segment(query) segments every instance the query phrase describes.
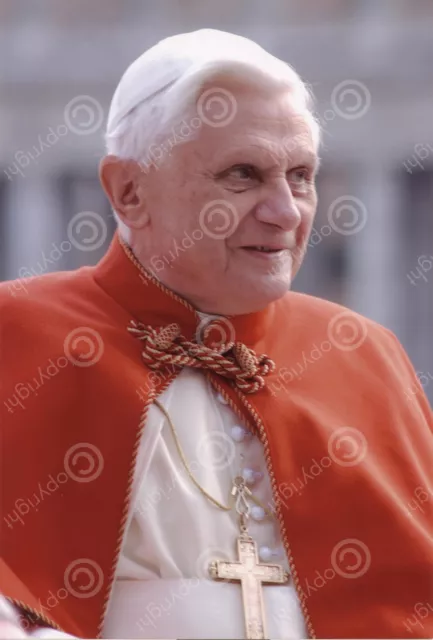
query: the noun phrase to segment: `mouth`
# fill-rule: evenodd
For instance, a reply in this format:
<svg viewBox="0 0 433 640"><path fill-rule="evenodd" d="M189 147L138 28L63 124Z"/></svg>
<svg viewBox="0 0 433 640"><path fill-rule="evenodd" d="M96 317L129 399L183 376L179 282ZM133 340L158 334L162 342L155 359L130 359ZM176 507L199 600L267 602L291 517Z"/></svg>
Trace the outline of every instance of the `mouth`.
<svg viewBox="0 0 433 640"><path fill-rule="evenodd" d="M241 247L242 250L247 252L251 255L258 257L270 259L274 258L281 258L290 255L290 250L285 247L275 247L263 245L257 245L255 246L249 246Z"/></svg>

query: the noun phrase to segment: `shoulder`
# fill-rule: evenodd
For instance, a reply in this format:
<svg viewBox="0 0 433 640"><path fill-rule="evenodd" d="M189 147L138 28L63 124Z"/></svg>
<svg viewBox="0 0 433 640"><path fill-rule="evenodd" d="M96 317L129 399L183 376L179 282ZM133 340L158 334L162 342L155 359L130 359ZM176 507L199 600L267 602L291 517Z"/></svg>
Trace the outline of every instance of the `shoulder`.
<svg viewBox="0 0 433 640"><path fill-rule="evenodd" d="M44 326L50 326L54 329L55 321L70 315L80 295L85 295L86 290L92 287L91 268L84 267L75 271L63 272L57 272L0 283L0 324L2 332L13 330L18 331L31 328L36 325L40 328Z"/></svg>
<svg viewBox="0 0 433 640"><path fill-rule="evenodd" d="M60 271L49 273L43 275L17 279L0 283L0 305L4 308L12 309L15 306L30 304L35 305L46 302L62 292L66 287L70 289L85 282L86 278L92 270L92 267L84 267L71 271Z"/></svg>
<svg viewBox="0 0 433 640"><path fill-rule="evenodd" d="M328 354L324 362L333 362L336 369L341 372L345 381L352 380L358 382L363 381L370 386L383 391L393 391L406 399L412 406L417 405L426 418L428 423L433 426L431 409L424 391L423 376L416 373L412 363L397 336L389 329L375 321L342 305L313 296L295 292L290 292L278 301L277 310L277 323L290 328L290 339L298 359L311 356L313 360L319 355Z"/></svg>
<svg viewBox="0 0 433 640"><path fill-rule="evenodd" d="M40 276L1 283L0 288L0 329L3 357L12 356L14 352L19 356L30 351L34 352L39 350L43 344L49 348L54 338L62 329L64 323L67 319L69 311L68 296L76 288L77 272L57 272Z"/></svg>
<svg viewBox="0 0 433 640"><path fill-rule="evenodd" d="M56 272L26 279L6 282L0 285L0 350L4 376L0 398L5 400L4 405L11 414L16 406L25 407L24 400L29 402L38 395L42 401L33 404L32 419L42 421L42 415L51 415L57 411L62 415L65 407L75 399L76 384L87 384L91 368L86 369L84 365L94 353L98 355L107 352L102 349L101 323L105 326L108 322L104 305L106 295L94 280L94 267L83 267L77 270L68 272ZM28 420L27 412L22 412L21 420Z"/></svg>
<svg viewBox="0 0 433 640"><path fill-rule="evenodd" d="M32 368L37 369L47 359L53 355L62 355L64 340L73 329L86 324L91 316L91 308L96 297L98 288L90 274L93 268L85 267L71 272L57 272L20 280L11 281L0 284L0 337L2 361L6 366L11 378L13 373L19 380L22 370Z"/></svg>
<svg viewBox="0 0 433 640"><path fill-rule="evenodd" d="M392 331L375 321L342 305L313 296L295 292L290 292L279 301L277 314L278 322L290 327L290 338L297 351L308 353L314 348L325 353L330 352L340 365L349 369L367 372L372 376L372 371L384 373L399 377L402 385L412 384L415 374L411 363L401 343Z"/></svg>
<svg viewBox="0 0 433 640"><path fill-rule="evenodd" d="M365 342L373 346L384 348L388 350L403 349L395 335L387 328L375 321L345 306L314 296L296 292L288 292L278 303L278 314L290 320L290 326L294 328L301 338L307 340L317 336L322 336L329 339L333 345L338 347L342 351L352 351Z"/></svg>

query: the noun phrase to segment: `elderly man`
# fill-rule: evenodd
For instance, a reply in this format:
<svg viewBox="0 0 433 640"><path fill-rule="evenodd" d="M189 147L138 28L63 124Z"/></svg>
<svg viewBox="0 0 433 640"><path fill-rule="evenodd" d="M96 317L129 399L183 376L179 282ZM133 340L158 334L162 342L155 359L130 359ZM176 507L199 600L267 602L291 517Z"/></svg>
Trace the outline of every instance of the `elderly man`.
<svg viewBox="0 0 433 640"><path fill-rule="evenodd" d="M7 622L39 637L176 638L432 637L433 630L432 414L416 375L397 339L385 328L336 304L289 291L305 252L316 209L315 179L318 168L319 127L312 114L310 93L293 69L244 38L209 29L168 38L143 54L124 74L113 98L107 126L107 156L101 161L100 178L120 226L105 257L95 267L37 277L28 283L28 297L11 297L5 285L1 291L3 356L4 510L0 589L16 609ZM299 367L307 353L312 357L300 376ZM37 373L48 369L43 383Z"/></svg>

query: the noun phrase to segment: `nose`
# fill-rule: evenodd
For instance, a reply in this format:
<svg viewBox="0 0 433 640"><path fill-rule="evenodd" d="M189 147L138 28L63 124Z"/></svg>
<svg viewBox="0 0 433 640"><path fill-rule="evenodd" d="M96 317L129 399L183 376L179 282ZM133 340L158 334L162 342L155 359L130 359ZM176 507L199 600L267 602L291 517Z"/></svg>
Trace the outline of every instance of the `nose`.
<svg viewBox="0 0 433 640"><path fill-rule="evenodd" d="M284 184L279 185L278 189L274 188L273 192L261 201L256 207L255 212L255 216L259 221L277 226L286 231L293 231L301 224L301 216L289 185L284 180Z"/></svg>

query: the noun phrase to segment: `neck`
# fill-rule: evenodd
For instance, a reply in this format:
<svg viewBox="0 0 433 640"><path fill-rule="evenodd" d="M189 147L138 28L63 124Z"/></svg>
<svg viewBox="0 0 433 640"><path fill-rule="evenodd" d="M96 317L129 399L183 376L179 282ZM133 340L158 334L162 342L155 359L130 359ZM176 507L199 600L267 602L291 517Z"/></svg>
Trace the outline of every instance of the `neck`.
<svg viewBox="0 0 433 640"><path fill-rule="evenodd" d="M159 326L177 323L181 328L183 335L192 340L204 323L204 319L201 314L205 316L221 314L208 308L198 309L187 300L168 288L143 267L126 243L116 233L108 251L99 263L93 268L95 280L128 314L132 318L147 325ZM223 316L218 325L224 325L218 328L216 339L223 339L227 331L229 339L234 330L235 339L252 346L268 332L270 332L274 319L277 302L269 305L261 311L239 315Z"/></svg>

